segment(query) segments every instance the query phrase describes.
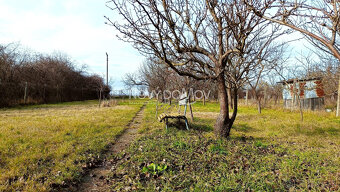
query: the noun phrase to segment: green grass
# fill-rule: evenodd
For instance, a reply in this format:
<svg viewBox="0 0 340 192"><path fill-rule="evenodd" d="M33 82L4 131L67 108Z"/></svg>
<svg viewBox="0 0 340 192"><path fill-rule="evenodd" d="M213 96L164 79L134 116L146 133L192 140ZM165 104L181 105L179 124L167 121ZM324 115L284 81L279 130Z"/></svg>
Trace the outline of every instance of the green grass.
<svg viewBox="0 0 340 192"><path fill-rule="evenodd" d="M103 153L108 145L114 142L116 137L120 134L142 105L142 101L131 106L128 101L122 101L118 106L105 108L98 108L98 101L87 101L83 102L72 102L66 103L29 106L11 109L4 109L0 110L0 191L50 191L52 186L64 185L66 183L79 180L85 168L91 166L101 159Z"/></svg>
<svg viewBox="0 0 340 192"><path fill-rule="evenodd" d="M259 115L255 107L240 106L238 116L232 130L232 136L228 139L216 139L213 133L213 126L219 110L217 103L208 103L205 107L200 103L195 103L193 107L195 114L194 122L190 123L191 131L184 131L184 125L180 123L179 128L171 127L169 131L165 131L164 125L156 121L155 114L155 105L147 105L140 132L145 134L126 151L115 156L115 159L121 159L111 174L111 185L113 191L126 190L153 191L283 191L340 191L340 119L328 114L316 112L305 112L305 122L300 121L299 113L280 109L265 109ZM151 167L167 168L160 171L146 171Z"/></svg>
<svg viewBox="0 0 340 192"><path fill-rule="evenodd" d="M150 101L145 109L139 132L144 135L137 140L125 151L114 155L113 159L118 160L110 175L110 184L113 191L127 190L152 191L307 191L340 191L340 119L329 114L318 112L304 112L304 122L300 121L299 113L281 109L263 109L262 114L257 113L256 107L241 106L229 139L217 139L213 133L213 128L219 109L218 103L209 102L204 107L200 101L193 105L194 115L194 122L190 122L190 131L185 131L184 123L172 121L172 125L166 132L164 124L157 121L155 115L155 104ZM120 100L118 107L98 108L98 101L91 101L29 106L0 110L0 191L50 191L53 187L80 180L85 168L95 164L102 159L103 153L107 148L123 130L146 100Z"/></svg>
<svg viewBox="0 0 340 192"><path fill-rule="evenodd" d="M94 105L98 104L98 100L85 100L87 101L82 101L66 102L47 104L29 105L21 105L9 108L0 108L0 111L20 110L38 109L47 108L55 108L70 107L80 105Z"/></svg>

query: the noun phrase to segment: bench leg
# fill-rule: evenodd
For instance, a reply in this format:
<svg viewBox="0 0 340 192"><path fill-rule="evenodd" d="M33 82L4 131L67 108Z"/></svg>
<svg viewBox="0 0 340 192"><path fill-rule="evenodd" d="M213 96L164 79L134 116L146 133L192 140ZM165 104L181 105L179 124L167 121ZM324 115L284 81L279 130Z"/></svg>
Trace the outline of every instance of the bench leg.
<svg viewBox="0 0 340 192"><path fill-rule="evenodd" d="M185 121L187 131L188 130L189 130L188 122L186 118L184 119Z"/></svg>
<svg viewBox="0 0 340 192"><path fill-rule="evenodd" d="M166 130L168 130L168 119L166 117L165 122L166 126Z"/></svg>

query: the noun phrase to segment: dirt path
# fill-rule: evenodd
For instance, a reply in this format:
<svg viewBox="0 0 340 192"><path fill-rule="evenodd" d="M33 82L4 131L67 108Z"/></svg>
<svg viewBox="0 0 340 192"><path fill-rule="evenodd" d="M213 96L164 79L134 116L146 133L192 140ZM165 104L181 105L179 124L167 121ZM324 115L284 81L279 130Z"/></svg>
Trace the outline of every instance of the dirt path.
<svg viewBox="0 0 340 192"><path fill-rule="evenodd" d="M108 186L107 176L110 172L112 165L112 161L106 159L102 165L89 171L89 173L84 177L83 181L80 185L75 191L84 192L110 191L109 184ZM138 134L137 131L140 124L142 120L144 109L146 105L145 103L136 115L128 125L128 128L124 132L117 140L114 145L111 146L107 154L114 154L120 152L126 148L133 141L134 141Z"/></svg>

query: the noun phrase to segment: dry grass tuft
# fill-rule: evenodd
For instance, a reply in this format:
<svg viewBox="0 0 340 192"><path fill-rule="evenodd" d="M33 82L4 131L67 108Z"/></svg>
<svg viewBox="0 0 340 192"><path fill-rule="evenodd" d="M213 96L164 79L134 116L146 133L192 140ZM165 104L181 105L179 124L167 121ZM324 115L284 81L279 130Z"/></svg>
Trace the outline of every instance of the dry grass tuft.
<svg viewBox="0 0 340 192"><path fill-rule="evenodd" d="M111 100L106 100L102 101L100 106L103 107L113 107L117 105L118 103L118 101L114 99L109 99Z"/></svg>

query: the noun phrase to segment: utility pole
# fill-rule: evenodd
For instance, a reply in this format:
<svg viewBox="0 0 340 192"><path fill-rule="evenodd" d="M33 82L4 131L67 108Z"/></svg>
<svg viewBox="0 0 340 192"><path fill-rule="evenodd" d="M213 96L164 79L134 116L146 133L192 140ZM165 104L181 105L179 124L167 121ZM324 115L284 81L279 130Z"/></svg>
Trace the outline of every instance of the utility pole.
<svg viewBox="0 0 340 192"><path fill-rule="evenodd" d="M106 70L107 68L106 75L106 80L107 80L106 84L108 87L108 54L106 51L106 64L107 62Z"/></svg>

